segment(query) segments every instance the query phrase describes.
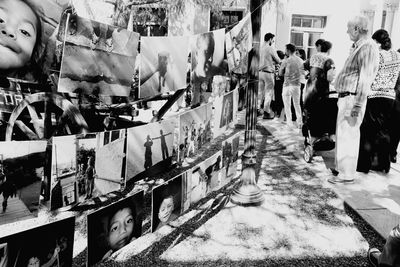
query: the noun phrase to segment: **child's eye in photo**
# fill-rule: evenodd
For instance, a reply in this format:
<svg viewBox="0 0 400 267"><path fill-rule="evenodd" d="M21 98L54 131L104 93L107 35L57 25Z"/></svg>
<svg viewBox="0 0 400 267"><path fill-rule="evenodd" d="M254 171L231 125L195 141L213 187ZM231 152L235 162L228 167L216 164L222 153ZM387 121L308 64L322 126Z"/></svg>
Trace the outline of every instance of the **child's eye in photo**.
<svg viewBox="0 0 400 267"><path fill-rule="evenodd" d="M116 225L111 228L111 232L114 232L118 230L118 226Z"/></svg>
<svg viewBox="0 0 400 267"><path fill-rule="evenodd" d="M127 219L127 223L130 223L128 224L133 223L133 217L132 219L131 217Z"/></svg>
<svg viewBox="0 0 400 267"><path fill-rule="evenodd" d="M20 32L24 35L28 37L31 37L31 35L28 31L21 29Z"/></svg>

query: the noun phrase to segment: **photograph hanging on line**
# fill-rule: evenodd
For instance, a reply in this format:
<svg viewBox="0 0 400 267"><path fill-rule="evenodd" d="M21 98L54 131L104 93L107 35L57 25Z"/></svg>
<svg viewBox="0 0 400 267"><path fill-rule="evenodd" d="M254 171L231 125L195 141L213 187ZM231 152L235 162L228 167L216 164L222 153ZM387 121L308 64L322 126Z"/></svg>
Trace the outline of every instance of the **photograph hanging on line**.
<svg viewBox="0 0 400 267"><path fill-rule="evenodd" d="M42 180L44 176L47 141L35 141L18 141L0 142L0 201L1 205L0 216L0 224L12 223L18 221L36 217L38 213L40 196L42 189Z"/></svg>
<svg viewBox="0 0 400 267"><path fill-rule="evenodd" d="M226 51L228 62L229 71L238 74L246 74L248 69L248 53L252 47L252 35L251 18L249 13L235 26L228 32L226 34Z"/></svg>
<svg viewBox="0 0 400 267"><path fill-rule="evenodd" d="M186 83L187 61L189 50L189 38L186 36L173 36L169 37L141 37L140 70L140 82L139 97L144 98L154 96L160 94L172 94L179 89L186 88Z"/></svg>
<svg viewBox="0 0 400 267"><path fill-rule="evenodd" d="M172 223L182 212L182 184L186 173L177 176L157 187L152 190L152 232L157 230L164 226Z"/></svg>
<svg viewBox="0 0 400 267"><path fill-rule="evenodd" d="M139 192L91 213L87 217L88 240L87 259L88 266L92 266L102 261L106 260L115 252L119 250L141 236L142 232L143 203L144 199L143 191Z"/></svg>
<svg viewBox="0 0 400 267"><path fill-rule="evenodd" d="M232 136L222 142L222 162L223 172L225 172L226 173L222 175L225 179L225 184L229 182L231 180L236 177L237 171L237 167L239 156L239 146L240 138L244 135L242 134L244 133L240 132Z"/></svg>
<svg viewBox="0 0 400 267"><path fill-rule="evenodd" d="M162 172L170 167L173 148L174 129L176 124L175 119L171 119L150 123L146 125L130 128L127 131L127 153L126 176L126 182L131 181L136 181L142 178L149 177Z"/></svg>
<svg viewBox="0 0 400 267"><path fill-rule="evenodd" d="M185 198L183 200L184 206L184 210L186 210L194 205L202 199L206 197L209 193L220 188L224 183L221 170L222 164L222 153L223 152L219 151L209 158L205 160L188 171L187 179L185 184L184 193Z"/></svg>
<svg viewBox="0 0 400 267"><path fill-rule="evenodd" d="M215 98L213 104L214 110L213 123L212 127L214 138L218 137L229 129L234 129L237 122L238 98L238 90L236 89L232 91L221 96Z"/></svg>
<svg viewBox="0 0 400 267"><path fill-rule="evenodd" d="M199 156L197 152L202 146L211 141L212 137L211 127L212 107L212 103L207 104L188 111L180 115L179 120L179 127L178 162L183 163L187 160L193 160Z"/></svg>
<svg viewBox="0 0 400 267"><path fill-rule="evenodd" d="M73 251L75 227L75 217L71 217L43 225L21 232L0 238L0 252L2 247L5 253L2 258L0 255L0 262L2 267L27 266L72 266Z"/></svg>
<svg viewBox="0 0 400 267"><path fill-rule="evenodd" d="M212 90L211 86L212 82L212 77L216 75L225 75L227 71L227 67L224 62L225 29L213 31L192 36L190 41L191 45L191 76L192 92L191 107L202 103L206 103L211 94Z"/></svg>
<svg viewBox="0 0 400 267"><path fill-rule="evenodd" d="M139 38L139 34L120 28L87 19L74 15L70 15L68 21L59 81L58 86L58 92L64 92L75 93L79 88L84 94L91 95L96 95L129 96L133 78Z"/></svg>

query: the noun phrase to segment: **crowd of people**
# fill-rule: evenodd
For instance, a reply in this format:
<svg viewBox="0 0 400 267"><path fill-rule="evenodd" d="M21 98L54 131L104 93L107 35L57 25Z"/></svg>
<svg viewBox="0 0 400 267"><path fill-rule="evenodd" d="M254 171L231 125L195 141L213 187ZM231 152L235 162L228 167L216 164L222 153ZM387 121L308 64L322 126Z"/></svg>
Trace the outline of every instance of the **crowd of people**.
<svg viewBox="0 0 400 267"><path fill-rule="evenodd" d="M287 44L285 52L275 50L273 46L275 36L268 32L264 37L264 43L260 52L258 116L263 115L263 119L286 118L286 125L291 128L296 127L301 128L304 135L311 134L311 145L323 135L331 140L335 148L335 168L331 168L332 176L327 181L334 184L352 184L359 173L367 173L371 170L385 173L389 172L391 162L396 162L397 150L400 134L398 125L400 121L400 48L397 52L393 47L388 32L382 28L371 35L368 31L368 19L363 16L356 16L347 23L347 32L353 44L343 67L336 73L334 61L329 54L333 43L322 39L317 40L315 44L317 52L306 60L304 49L298 49L292 44ZM370 249L368 257L372 266L400 266L400 226L398 225L391 232L382 253L376 249ZM334 97L335 107L331 109L326 100ZM294 107L295 116L291 115Z"/></svg>

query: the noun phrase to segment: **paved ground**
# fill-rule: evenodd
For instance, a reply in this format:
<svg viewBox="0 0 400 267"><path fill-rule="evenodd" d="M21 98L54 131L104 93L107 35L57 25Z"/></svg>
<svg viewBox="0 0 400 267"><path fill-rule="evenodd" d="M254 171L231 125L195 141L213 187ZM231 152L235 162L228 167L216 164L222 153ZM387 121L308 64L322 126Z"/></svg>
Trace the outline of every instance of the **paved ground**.
<svg viewBox="0 0 400 267"><path fill-rule="evenodd" d="M228 200L234 183L211 195L204 204L191 210L180 218L173 226L166 226L158 231L144 236L124 248L114 255L114 260L103 263L104 266L127 266L131 265L148 266L367 266L365 255L369 245L351 218L346 214L343 201L326 181L327 171L323 161L316 156L314 164L307 164L300 156L298 144L303 139L299 136L294 136L292 131L275 128L272 137L264 128L259 128L257 139L258 156L256 170L259 176L258 183L264 194L265 200L260 207L241 207L233 204ZM292 136L290 143L279 140L286 134ZM272 122L260 121L260 125Z"/></svg>
<svg viewBox="0 0 400 267"><path fill-rule="evenodd" d="M392 164L390 172L386 174L379 172L371 171L367 174L358 173L354 184L348 185L329 185L338 195L382 236L386 238L391 229L400 222L400 163ZM259 119L259 123L265 127L282 144L286 146L287 150L292 152L301 160L303 156L303 143L304 139L300 133L294 129L289 129L281 122L277 120L265 120ZM325 180L331 176L329 169L334 166L334 151L328 151L315 156L309 167L318 172L321 179Z"/></svg>

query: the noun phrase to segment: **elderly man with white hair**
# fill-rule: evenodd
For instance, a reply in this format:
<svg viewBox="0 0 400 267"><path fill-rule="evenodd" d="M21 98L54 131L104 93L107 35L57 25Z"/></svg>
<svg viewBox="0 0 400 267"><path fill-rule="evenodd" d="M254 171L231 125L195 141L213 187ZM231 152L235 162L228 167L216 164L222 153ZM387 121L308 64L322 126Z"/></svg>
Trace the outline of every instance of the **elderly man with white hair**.
<svg viewBox="0 0 400 267"><path fill-rule="evenodd" d="M335 88L338 93L338 108L336 138L336 170L332 172L337 175L327 180L332 183L352 183L356 174L356 170L359 150L360 136L360 126L364 116L367 100L367 96L378 69L379 59L379 52L376 44L368 35L368 19L363 16L356 16L347 23L347 34L354 43L349 56L346 61L343 68L337 76L335 84Z"/></svg>

